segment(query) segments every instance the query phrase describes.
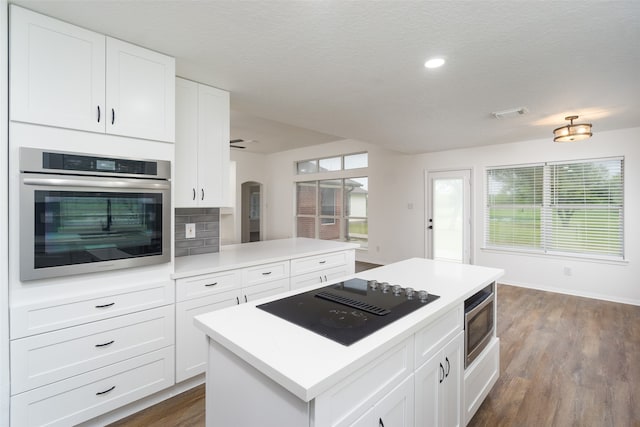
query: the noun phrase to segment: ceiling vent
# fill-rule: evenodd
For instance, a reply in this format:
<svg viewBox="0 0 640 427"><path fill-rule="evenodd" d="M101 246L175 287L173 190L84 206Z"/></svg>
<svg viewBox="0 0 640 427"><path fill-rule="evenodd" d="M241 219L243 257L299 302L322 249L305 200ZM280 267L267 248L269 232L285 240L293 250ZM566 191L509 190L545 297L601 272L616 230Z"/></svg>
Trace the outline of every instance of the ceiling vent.
<svg viewBox="0 0 640 427"><path fill-rule="evenodd" d="M490 113L497 119L501 119L514 117L523 115L529 112L529 110L525 107L519 107L517 108L500 111Z"/></svg>

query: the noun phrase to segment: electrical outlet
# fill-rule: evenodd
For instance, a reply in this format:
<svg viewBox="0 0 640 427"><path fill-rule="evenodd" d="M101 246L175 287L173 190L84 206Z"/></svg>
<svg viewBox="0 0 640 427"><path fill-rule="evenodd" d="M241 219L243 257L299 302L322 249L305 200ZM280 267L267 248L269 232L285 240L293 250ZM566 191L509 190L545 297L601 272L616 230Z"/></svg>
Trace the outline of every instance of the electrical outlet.
<svg viewBox="0 0 640 427"><path fill-rule="evenodd" d="M197 237L196 236L196 227L194 223L189 223L185 224L185 237L188 239Z"/></svg>

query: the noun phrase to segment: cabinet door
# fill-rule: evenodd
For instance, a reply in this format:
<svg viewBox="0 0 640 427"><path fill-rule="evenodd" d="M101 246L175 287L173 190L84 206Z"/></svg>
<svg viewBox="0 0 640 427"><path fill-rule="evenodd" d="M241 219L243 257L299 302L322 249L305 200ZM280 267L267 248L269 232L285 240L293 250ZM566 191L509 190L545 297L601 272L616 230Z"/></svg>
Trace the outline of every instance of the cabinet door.
<svg viewBox="0 0 640 427"><path fill-rule="evenodd" d="M207 345L206 335L193 325L193 318L198 315L238 304L240 291L230 291L210 296L177 303L176 308L176 383L206 371Z"/></svg>
<svg viewBox="0 0 640 427"><path fill-rule="evenodd" d="M444 363L445 369L445 378L443 382L442 399L443 425L450 427L459 427L463 425L462 418L462 403L461 399L462 391L462 376L464 335L461 331L443 350Z"/></svg>
<svg viewBox="0 0 640 427"><path fill-rule="evenodd" d="M115 39L106 37L106 75L107 133L170 142L175 141L175 60L168 56Z"/></svg>
<svg viewBox="0 0 640 427"><path fill-rule="evenodd" d="M453 427L462 425L461 393L462 387L462 362L464 333L461 331L438 352L420 367L415 373L415 403L416 425L440 426Z"/></svg>
<svg viewBox="0 0 640 427"><path fill-rule="evenodd" d="M194 207L198 205L197 199L198 185L198 83L176 77L176 87L175 91L176 101L176 116L175 121L176 129L175 152L175 171L174 194L176 207Z"/></svg>
<svg viewBox="0 0 640 427"><path fill-rule="evenodd" d="M200 206L207 207L217 207L230 206L229 189L229 164L230 160L229 137L230 116L229 107L229 93L209 86L199 85L198 102L198 136L199 140L198 149L198 198Z"/></svg>
<svg viewBox="0 0 640 427"><path fill-rule="evenodd" d="M441 362L441 354L439 351L415 371L415 420L417 426L440 426L442 417L440 387L441 383L444 379L444 367Z"/></svg>
<svg viewBox="0 0 640 427"><path fill-rule="evenodd" d="M98 132L105 132L105 36L11 5L10 10L11 29L10 38L10 114L11 120Z"/></svg>
<svg viewBox="0 0 640 427"><path fill-rule="evenodd" d="M373 424L382 427L408 427L414 425L414 380L412 375L406 379L398 386L377 403L375 407L375 419L378 424Z"/></svg>

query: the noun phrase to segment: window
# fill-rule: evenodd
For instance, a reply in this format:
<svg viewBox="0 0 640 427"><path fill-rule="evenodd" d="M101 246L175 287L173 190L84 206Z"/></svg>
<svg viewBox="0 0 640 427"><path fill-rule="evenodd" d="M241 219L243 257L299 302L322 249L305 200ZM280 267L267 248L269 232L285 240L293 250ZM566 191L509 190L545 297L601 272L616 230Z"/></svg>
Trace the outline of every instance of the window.
<svg viewBox="0 0 640 427"><path fill-rule="evenodd" d="M490 248L534 250L549 254L577 255L603 258L624 259L623 218L623 182L624 162L621 158L581 161L559 162L487 169L487 202L485 216L485 244Z"/></svg>
<svg viewBox="0 0 640 427"><path fill-rule="evenodd" d="M299 161L295 163L296 175L321 174L323 179L317 180L306 180L311 177L300 177L306 181L296 182L296 236L301 237L357 242L361 247L366 248L368 244L368 177L359 175L363 171L359 169L368 167L368 152L322 158Z"/></svg>
<svg viewBox="0 0 640 427"><path fill-rule="evenodd" d="M368 167L368 153L360 153L337 156L326 158L305 160L296 162L296 174L298 175L331 172L363 168Z"/></svg>

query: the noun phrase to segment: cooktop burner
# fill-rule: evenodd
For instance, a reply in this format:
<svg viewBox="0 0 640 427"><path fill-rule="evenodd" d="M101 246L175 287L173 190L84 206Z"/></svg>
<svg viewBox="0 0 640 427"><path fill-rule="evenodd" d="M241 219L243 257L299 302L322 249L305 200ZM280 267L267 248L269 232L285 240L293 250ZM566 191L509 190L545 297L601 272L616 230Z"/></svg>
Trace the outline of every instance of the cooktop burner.
<svg viewBox="0 0 640 427"><path fill-rule="evenodd" d="M355 278L346 281L259 305L257 307L281 318L347 346L352 344L389 324L439 298L423 290L417 291L409 287L405 288L385 282Z"/></svg>

